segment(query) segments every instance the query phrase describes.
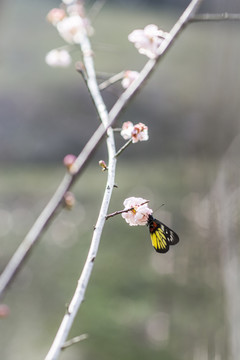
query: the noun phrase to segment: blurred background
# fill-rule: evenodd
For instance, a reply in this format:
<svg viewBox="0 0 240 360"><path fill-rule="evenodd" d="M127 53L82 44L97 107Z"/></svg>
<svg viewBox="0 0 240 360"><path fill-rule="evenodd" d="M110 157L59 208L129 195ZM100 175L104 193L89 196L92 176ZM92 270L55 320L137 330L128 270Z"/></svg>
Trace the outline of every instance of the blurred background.
<svg viewBox="0 0 240 360"><path fill-rule="evenodd" d="M147 227L130 228L119 215L107 221L86 298L75 321L70 338L87 332L89 338L63 352L60 359L77 360L143 359L182 360L238 360L240 351L240 301L239 228L240 173L239 164L240 142L240 84L239 65L240 57L240 22L191 23L181 35L145 86L121 117L116 126L121 126L123 121L144 122L149 128L150 141L139 143L128 148L119 159L116 177L118 188L114 191L109 212L122 209L124 199L129 196L139 196L150 200L150 207L156 210L154 216L173 228L180 235L180 243L164 255L155 253L151 245ZM76 72L73 65L67 69L50 68L43 62L47 51L65 44L54 28L46 22L46 15L51 8L59 6L59 1L1 0L0 5L0 266L1 271L53 193L65 172L62 160L67 153L78 154L98 125L98 120L82 78ZM62 212L47 231L4 298L4 302L10 307L10 316L0 320L0 358L6 360L43 359L49 349L65 311L65 304L70 301L86 257L106 181L106 174L99 171L98 160L108 158L104 142L73 190L77 205L70 211ZM126 40L129 32L153 23L168 32L189 2L185 0L139 1L116 1L108 1L93 23L96 32L91 39L94 51L96 68L99 75L117 73L123 70L140 70L147 60ZM204 3L199 12L240 12L240 3L236 0L214 0ZM109 110L123 90L118 83L102 93ZM77 49L74 53L74 62L82 58ZM123 140L116 136L117 149L123 145ZM86 1L87 10L91 8L93 1Z"/></svg>

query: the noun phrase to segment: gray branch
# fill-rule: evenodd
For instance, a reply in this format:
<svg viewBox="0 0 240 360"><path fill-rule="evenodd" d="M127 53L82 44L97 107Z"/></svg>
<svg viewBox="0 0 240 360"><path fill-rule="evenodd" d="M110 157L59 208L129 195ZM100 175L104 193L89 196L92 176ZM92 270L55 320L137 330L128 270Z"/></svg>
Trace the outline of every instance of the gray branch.
<svg viewBox="0 0 240 360"><path fill-rule="evenodd" d="M206 14L200 14L195 16L190 19L190 22L194 22L211 21L239 21L240 19L240 14L221 13L217 14L212 14L208 13Z"/></svg>

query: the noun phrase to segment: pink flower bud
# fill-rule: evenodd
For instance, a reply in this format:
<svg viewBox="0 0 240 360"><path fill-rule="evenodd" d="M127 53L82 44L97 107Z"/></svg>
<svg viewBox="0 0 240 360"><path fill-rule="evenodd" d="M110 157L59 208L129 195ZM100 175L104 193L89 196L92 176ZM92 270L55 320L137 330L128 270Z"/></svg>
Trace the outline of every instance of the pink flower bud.
<svg viewBox="0 0 240 360"><path fill-rule="evenodd" d="M104 171L108 170L107 166L104 160L100 160L99 163L99 165L102 167L102 171Z"/></svg>
<svg viewBox="0 0 240 360"><path fill-rule="evenodd" d="M65 18L66 14L64 10L59 8L52 8L54 9L50 10L46 17L49 22L55 26L57 25L57 23Z"/></svg>
<svg viewBox="0 0 240 360"><path fill-rule="evenodd" d="M65 193L64 198L65 204L68 210L69 209L70 211L75 204L75 198L72 192L69 191Z"/></svg>
<svg viewBox="0 0 240 360"><path fill-rule="evenodd" d="M76 159L76 156L72 154L69 154L65 156L63 160L63 163L67 168L69 171L70 169L74 163Z"/></svg>

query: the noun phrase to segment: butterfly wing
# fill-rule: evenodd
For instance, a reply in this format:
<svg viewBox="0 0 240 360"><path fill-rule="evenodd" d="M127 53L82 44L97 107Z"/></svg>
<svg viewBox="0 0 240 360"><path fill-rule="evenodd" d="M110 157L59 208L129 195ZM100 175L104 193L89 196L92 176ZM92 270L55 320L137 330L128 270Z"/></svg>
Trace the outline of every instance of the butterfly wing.
<svg viewBox="0 0 240 360"><path fill-rule="evenodd" d="M155 232L150 233L151 241L152 241L152 245L157 252L162 253L166 253L169 249L169 244L164 233L161 228L159 228L154 231Z"/></svg>
<svg viewBox="0 0 240 360"><path fill-rule="evenodd" d="M152 245L157 252L161 253L165 253L169 250L169 246L177 244L179 242L179 238L177 234L163 223L156 219L154 219L150 214L148 221L148 223Z"/></svg>

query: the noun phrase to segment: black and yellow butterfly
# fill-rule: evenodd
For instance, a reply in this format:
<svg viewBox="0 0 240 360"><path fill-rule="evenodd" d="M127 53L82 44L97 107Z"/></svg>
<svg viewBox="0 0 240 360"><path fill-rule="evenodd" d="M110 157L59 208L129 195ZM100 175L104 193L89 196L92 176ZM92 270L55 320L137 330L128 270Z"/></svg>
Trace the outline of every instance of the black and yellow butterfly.
<svg viewBox="0 0 240 360"><path fill-rule="evenodd" d="M179 241L179 237L176 233L161 222L153 217L152 215L149 215L147 225L149 228L152 244L155 250L159 253L165 253L169 250L169 246L177 244Z"/></svg>

